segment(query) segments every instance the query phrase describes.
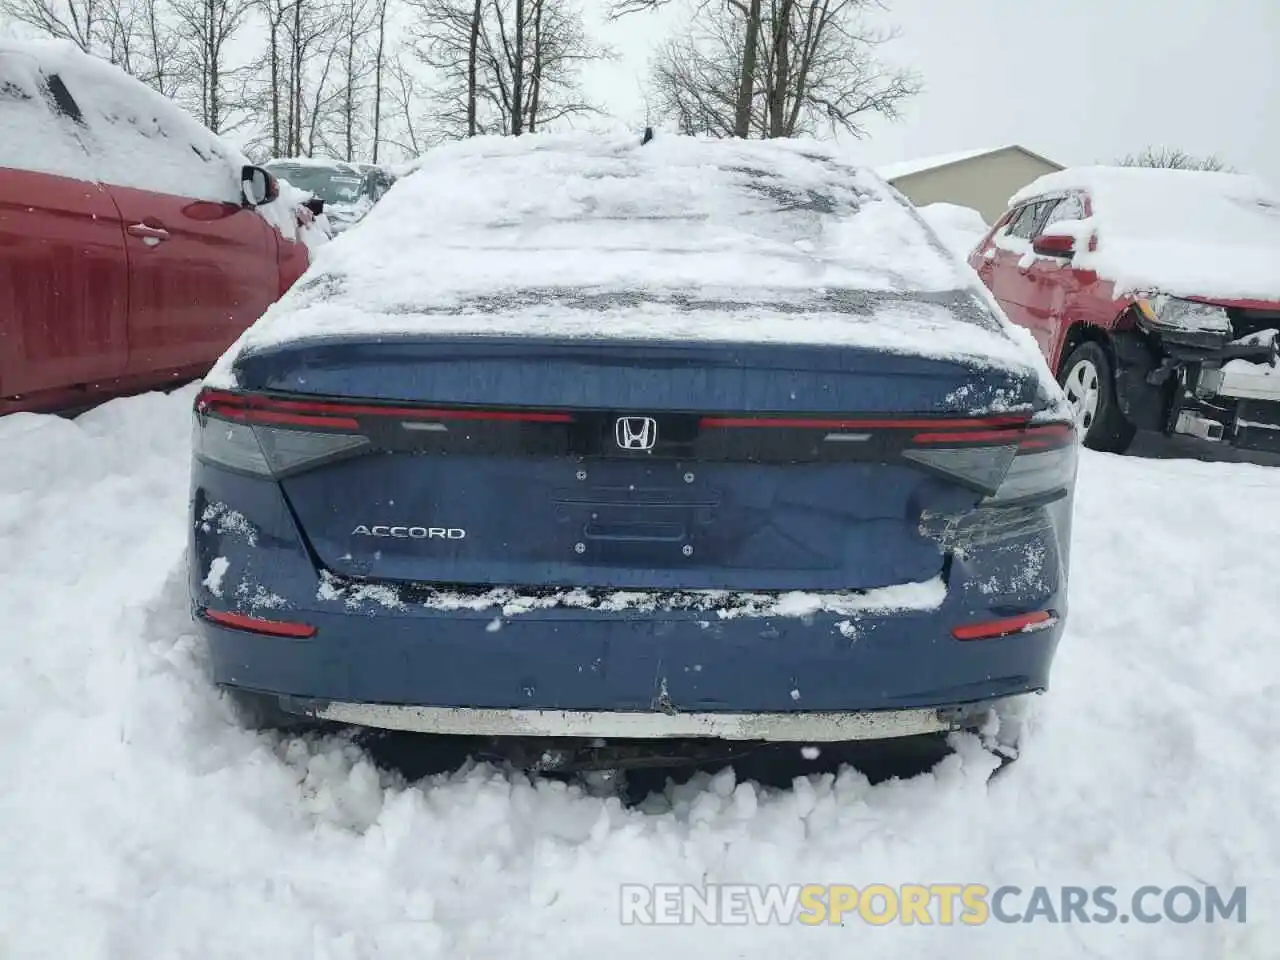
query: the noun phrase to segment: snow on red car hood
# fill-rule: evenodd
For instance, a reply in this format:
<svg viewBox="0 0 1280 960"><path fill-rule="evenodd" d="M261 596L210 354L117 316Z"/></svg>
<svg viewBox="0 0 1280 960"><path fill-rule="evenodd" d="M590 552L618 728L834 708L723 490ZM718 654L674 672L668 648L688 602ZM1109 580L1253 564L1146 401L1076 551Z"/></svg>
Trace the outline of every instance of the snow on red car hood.
<svg viewBox="0 0 1280 960"><path fill-rule="evenodd" d="M1087 250L1083 242L1073 264L1115 282L1118 293L1157 291L1176 296L1235 301L1280 301L1280 190L1254 176L1214 172L1099 166L1074 168L1043 176L1013 196L1011 205L1054 191L1083 190L1092 200L1092 217L1077 224L1058 223L1058 230L1070 230L1082 239L1096 233L1096 250Z"/></svg>

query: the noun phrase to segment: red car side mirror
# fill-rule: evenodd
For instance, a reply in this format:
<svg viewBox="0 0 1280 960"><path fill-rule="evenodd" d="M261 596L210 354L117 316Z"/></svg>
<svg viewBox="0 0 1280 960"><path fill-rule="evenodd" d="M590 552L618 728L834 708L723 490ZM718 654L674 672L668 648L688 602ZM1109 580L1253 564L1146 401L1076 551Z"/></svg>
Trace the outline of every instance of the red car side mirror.
<svg viewBox="0 0 1280 960"><path fill-rule="evenodd" d="M1037 236L1033 242L1033 249L1035 253L1048 256L1061 257L1072 257L1075 252L1075 238L1068 235L1050 235Z"/></svg>
<svg viewBox="0 0 1280 960"><path fill-rule="evenodd" d="M261 167L247 165L242 168L241 175L242 191L246 202L251 206L260 206L275 200L279 194L279 186L275 176Z"/></svg>

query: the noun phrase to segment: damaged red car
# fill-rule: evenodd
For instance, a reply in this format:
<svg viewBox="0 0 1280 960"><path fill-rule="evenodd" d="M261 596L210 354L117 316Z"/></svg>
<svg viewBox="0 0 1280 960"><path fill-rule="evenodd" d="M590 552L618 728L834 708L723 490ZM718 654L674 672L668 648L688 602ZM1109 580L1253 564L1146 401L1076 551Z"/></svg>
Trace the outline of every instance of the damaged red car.
<svg viewBox="0 0 1280 960"><path fill-rule="evenodd" d="M1143 168L1082 167L1044 175L1014 196L1008 209L971 253L969 261L1011 320L1031 332L1071 401L1084 444L1099 451L1125 451L1138 429L1185 436L1250 450L1280 453L1280 190L1253 177L1227 173Z"/></svg>

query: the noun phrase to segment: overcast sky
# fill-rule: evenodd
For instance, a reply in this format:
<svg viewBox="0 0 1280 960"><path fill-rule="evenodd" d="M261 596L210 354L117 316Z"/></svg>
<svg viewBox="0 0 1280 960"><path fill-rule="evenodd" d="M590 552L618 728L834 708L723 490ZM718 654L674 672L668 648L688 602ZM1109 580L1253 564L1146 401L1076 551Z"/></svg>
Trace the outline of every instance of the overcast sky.
<svg viewBox="0 0 1280 960"><path fill-rule="evenodd" d="M919 71L926 86L897 124L875 123L871 136L855 148L872 164L1017 143L1063 164L1106 162L1151 143L1178 146L1196 153L1217 153L1232 166L1280 179L1280 0L890 0L886 21L900 26L902 37L881 49L885 58ZM634 15L599 31L622 55L618 62L592 69L589 86L618 119L632 125L644 124L642 85L652 45L685 20L678 0L667 13ZM607 0L584 0L590 8Z"/></svg>

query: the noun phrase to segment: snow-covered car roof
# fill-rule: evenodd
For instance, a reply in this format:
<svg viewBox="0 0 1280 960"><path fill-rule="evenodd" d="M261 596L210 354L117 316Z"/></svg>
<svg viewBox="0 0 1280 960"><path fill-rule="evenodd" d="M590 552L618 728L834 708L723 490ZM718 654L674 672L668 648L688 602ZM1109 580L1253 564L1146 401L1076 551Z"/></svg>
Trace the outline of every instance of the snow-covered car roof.
<svg viewBox="0 0 1280 960"><path fill-rule="evenodd" d="M516 138L480 138L431 150L364 219L359 231L326 244L301 282L249 330L232 352L299 339L346 335L471 334L856 343L914 353L1001 359L1024 369L1033 350L1009 329L968 266L950 254L913 208L875 174L846 162L833 148L813 141L742 142L661 136L642 147L637 136L539 135Z"/></svg>
<svg viewBox="0 0 1280 960"><path fill-rule="evenodd" d="M1054 192L1081 191L1091 196L1092 218L1073 228L1081 237L1097 233L1097 251L1080 250L1074 263L1078 268L1094 270L1117 285L1118 292L1152 290L1178 296L1232 299L1280 300L1280 190L1257 177L1229 173L1148 168L1094 166L1069 169L1040 177L1011 197L1011 205ZM1073 229L1070 224L1057 224L1059 230Z"/></svg>
<svg viewBox="0 0 1280 960"><path fill-rule="evenodd" d="M0 165L209 201L234 202L241 198L240 171L249 161L240 151L212 132L174 102L113 65L65 41L0 39ZM79 124L66 117L56 137L39 135L48 129L45 84L54 74L64 81L84 121ZM284 189L273 203L254 208L288 238L299 237L296 208L307 195Z"/></svg>
<svg viewBox="0 0 1280 960"><path fill-rule="evenodd" d="M268 169L291 166L298 168L306 168L320 170L339 170L360 176L364 171L361 164L335 159L308 157L279 157L268 160L264 165Z"/></svg>

